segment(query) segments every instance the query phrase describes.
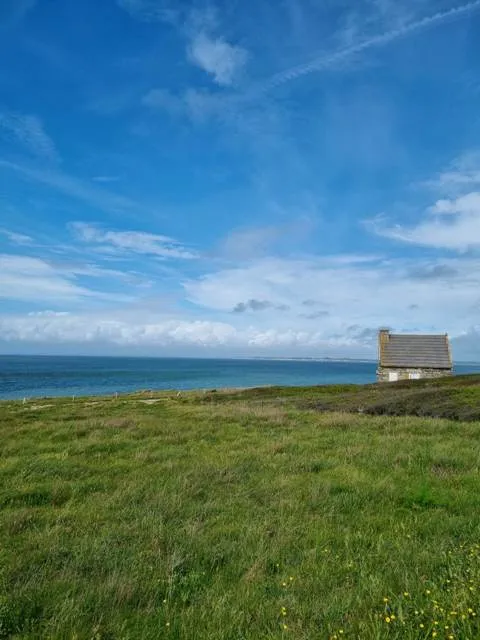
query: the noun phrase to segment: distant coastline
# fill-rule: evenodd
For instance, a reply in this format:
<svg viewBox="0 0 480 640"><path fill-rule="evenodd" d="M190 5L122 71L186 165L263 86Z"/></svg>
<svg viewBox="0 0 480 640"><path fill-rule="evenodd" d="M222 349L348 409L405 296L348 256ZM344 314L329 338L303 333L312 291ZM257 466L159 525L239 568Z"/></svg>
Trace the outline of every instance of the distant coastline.
<svg viewBox="0 0 480 640"><path fill-rule="evenodd" d="M0 353L0 358L11 358L28 359L32 358L53 359L69 359L73 358L90 359L105 359L134 360L138 359L145 360L167 360L171 361L176 360L199 361L219 361L232 362L237 361L294 362L341 363L377 364L377 358L334 357L326 356L270 356L266 355L248 356L244 355L224 356L211 356L203 355L185 356L137 354L79 354L75 353L61 354L52 354L44 353L38 354ZM480 366L480 361L470 360L454 360L454 366Z"/></svg>
<svg viewBox="0 0 480 640"><path fill-rule="evenodd" d="M278 361L309 362L320 362L343 363L364 363L375 364L377 359L339 357L307 357L309 356L301 357L286 357L278 356L280 357L268 356L252 356L254 357L242 358L236 358L239 359L255 360Z"/></svg>

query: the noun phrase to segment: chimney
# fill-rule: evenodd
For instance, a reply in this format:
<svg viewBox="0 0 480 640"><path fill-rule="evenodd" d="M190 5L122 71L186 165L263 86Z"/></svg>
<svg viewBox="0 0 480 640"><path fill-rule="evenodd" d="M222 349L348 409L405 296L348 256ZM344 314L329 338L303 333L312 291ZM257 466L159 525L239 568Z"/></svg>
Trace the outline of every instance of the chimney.
<svg viewBox="0 0 480 640"><path fill-rule="evenodd" d="M380 328L378 334L378 360L381 364L382 356L385 347L389 340L390 334L390 330L387 328Z"/></svg>

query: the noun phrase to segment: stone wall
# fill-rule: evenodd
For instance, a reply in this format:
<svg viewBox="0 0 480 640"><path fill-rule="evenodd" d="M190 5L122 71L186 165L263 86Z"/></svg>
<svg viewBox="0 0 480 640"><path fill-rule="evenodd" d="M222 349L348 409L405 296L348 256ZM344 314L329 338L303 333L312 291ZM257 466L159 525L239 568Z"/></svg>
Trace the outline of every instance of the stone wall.
<svg viewBox="0 0 480 640"><path fill-rule="evenodd" d="M390 382L403 380L431 378L438 378L452 375L454 371L443 369L432 369L410 368L379 367L377 370L377 378L379 382ZM397 380L393 380L390 375L391 373L396 374Z"/></svg>

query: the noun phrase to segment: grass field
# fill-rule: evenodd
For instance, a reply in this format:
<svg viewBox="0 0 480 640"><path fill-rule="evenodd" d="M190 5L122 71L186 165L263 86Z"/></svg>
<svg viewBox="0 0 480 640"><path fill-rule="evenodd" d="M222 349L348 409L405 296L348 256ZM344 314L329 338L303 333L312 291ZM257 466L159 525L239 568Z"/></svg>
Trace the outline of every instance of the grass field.
<svg viewBox="0 0 480 640"><path fill-rule="evenodd" d="M0 638L123 639L370 639L480 639L480 421L480 379L468 377L435 383L306 389L269 389L233 392L174 394L141 394L114 399L46 400L1 403L0 514ZM451 418L391 415L405 413L446 415Z"/></svg>

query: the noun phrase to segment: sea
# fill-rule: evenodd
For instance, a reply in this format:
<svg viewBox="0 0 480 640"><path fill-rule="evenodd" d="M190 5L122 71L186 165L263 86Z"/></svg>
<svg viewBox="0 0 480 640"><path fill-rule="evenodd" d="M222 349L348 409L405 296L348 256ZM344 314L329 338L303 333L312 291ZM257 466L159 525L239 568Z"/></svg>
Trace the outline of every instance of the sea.
<svg viewBox="0 0 480 640"><path fill-rule="evenodd" d="M0 356L0 399L15 399L64 396L111 395L146 390L174 390L240 388L274 385L301 386L329 384L359 384L375 382L376 362L319 360L267 359L215 359L61 356ZM463 364L456 367L456 374L480 372L480 364Z"/></svg>

